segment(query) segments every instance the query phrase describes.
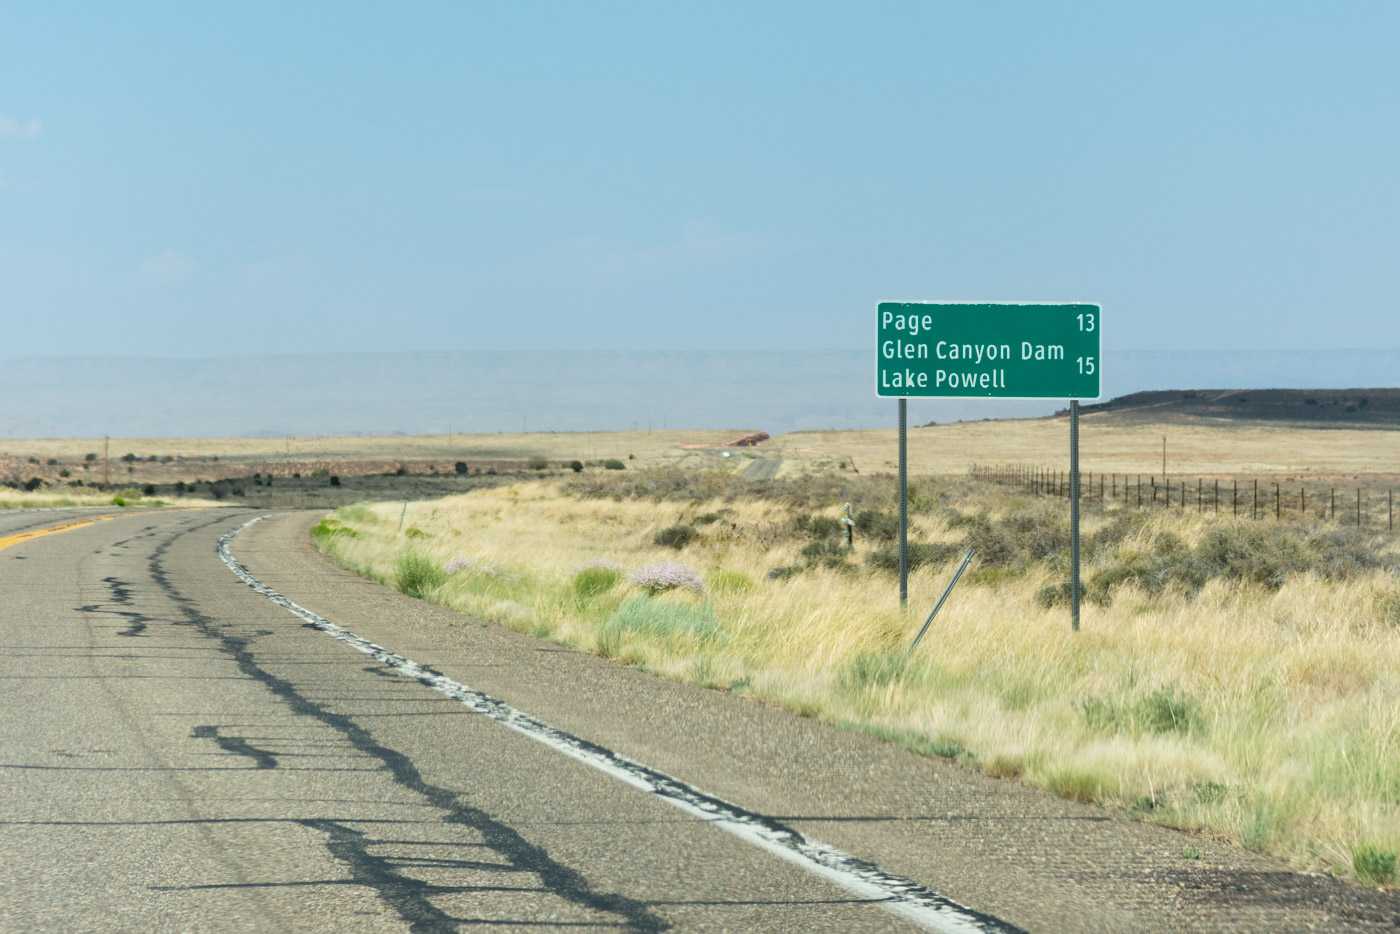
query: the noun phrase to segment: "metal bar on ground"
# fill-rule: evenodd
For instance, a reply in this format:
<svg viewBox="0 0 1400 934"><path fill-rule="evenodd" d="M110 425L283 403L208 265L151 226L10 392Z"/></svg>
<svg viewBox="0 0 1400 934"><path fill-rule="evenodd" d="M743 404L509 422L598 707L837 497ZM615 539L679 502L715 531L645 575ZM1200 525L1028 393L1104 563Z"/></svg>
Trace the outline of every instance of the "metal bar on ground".
<svg viewBox="0 0 1400 934"><path fill-rule="evenodd" d="M906 660L924 635L946 600L968 564L975 553L975 549L969 548L967 554L924 624L906 652Z"/></svg>

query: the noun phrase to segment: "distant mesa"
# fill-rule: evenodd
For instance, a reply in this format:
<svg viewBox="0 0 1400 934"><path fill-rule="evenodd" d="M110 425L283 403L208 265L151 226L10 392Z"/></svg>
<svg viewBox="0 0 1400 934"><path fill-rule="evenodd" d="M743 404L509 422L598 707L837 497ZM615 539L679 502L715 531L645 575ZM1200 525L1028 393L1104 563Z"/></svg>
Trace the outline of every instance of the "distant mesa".
<svg viewBox="0 0 1400 934"><path fill-rule="evenodd" d="M1155 422L1166 421L1185 422L1219 420L1284 422L1336 428L1400 428L1400 388L1362 388L1358 389L1220 389L1145 391L1122 396L1103 403L1080 405L1081 415L1111 415L1127 421ZM1061 416L1069 414L1066 408L1055 414Z"/></svg>
<svg viewBox="0 0 1400 934"><path fill-rule="evenodd" d="M724 443L717 447L752 447L771 438L768 433L761 431L756 431ZM718 446L711 444L681 444L679 448L685 450L713 450Z"/></svg>

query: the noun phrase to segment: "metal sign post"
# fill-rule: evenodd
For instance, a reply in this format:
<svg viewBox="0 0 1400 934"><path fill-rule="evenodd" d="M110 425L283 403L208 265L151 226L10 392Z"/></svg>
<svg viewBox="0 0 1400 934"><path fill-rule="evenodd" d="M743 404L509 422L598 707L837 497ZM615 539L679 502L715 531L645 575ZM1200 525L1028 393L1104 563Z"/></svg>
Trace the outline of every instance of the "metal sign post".
<svg viewBox="0 0 1400 934"><path fill-rule="evenodd" d="M1062 399L1070 402L1071 438L1070 492L1071 504L1071 596L1073 629L1080 628L1078 401L1101 396L1101 307L1090 303L1045 304L886 302L877 305L876 396L899 399L899 550L901 607L907 603L908 584L907 499L907 401L908 397L957 398Z"/></svg>
<svg viewBox="0 0 1400 934"><path fill-rule="evenodd" d="M1078 631L1080 619L1080 524L1079 518L1080 502L1080 486L1078 441L1079 427L1079 404L1077 399L1072 399L1070 406L1070 414L1071 508L1071 579L1072 631Z"/></svg>
<svg viewBox="0 0 1400 934"><path fill-rule="evenodd" d="M899 592L901 609L907 605L908 588L907 507L907 399L901 397L898 402L898 474L899 496Z"/></svg>

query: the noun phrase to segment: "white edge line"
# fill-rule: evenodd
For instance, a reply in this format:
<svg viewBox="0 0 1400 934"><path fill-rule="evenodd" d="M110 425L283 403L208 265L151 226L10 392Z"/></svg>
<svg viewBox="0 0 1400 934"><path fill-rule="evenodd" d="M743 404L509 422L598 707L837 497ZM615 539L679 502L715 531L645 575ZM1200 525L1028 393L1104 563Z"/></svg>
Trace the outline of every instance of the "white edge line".
<svg viewBox="0 0 1400 934"><path fill-rule="evenodd" d="M548 725L501 702L359 636L302 607L258 580L230 553L229 544L243 529L268 518L271 514L253 518L221 536L216 549L221 560L250 588L322 631L473 710L483 714L528 737L656 797L865 898L925 928L945 934L979 934L1020 932L1019 928L974 911L934 893L915 882L883 872L874 865L756 815L658 771Z"/></svg>

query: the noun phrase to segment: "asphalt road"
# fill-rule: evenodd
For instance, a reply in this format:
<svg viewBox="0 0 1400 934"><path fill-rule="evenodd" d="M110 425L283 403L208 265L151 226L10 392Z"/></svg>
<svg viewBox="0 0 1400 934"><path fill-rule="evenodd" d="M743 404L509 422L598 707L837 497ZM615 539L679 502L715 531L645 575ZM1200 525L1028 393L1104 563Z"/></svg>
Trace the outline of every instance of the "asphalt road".
<svg viewBox="0 0 1400 934"><path fill-rule="evenodd" d="M217 551L219 540L262 512L221 509L115 515L73 511L0 515L0 931L452 931L463 930L902 931L928 929L1067 931L1392 931L1400 929L1400 898L1320 876L1299 875L1255 854L1139 824L722 693L671 683L401 596L331 567L309 547L310 513L283 513L240 530L226 549L264 589L253 589ZM884 895L793 857L797 843L822 854L887 886ZM78 521L89 524L27 539L14 537ZM890 879L910 880L904 900L888 895ZM358 637L395 653L367 654ZM272 595L306 608L295 616Z"/></svg>

